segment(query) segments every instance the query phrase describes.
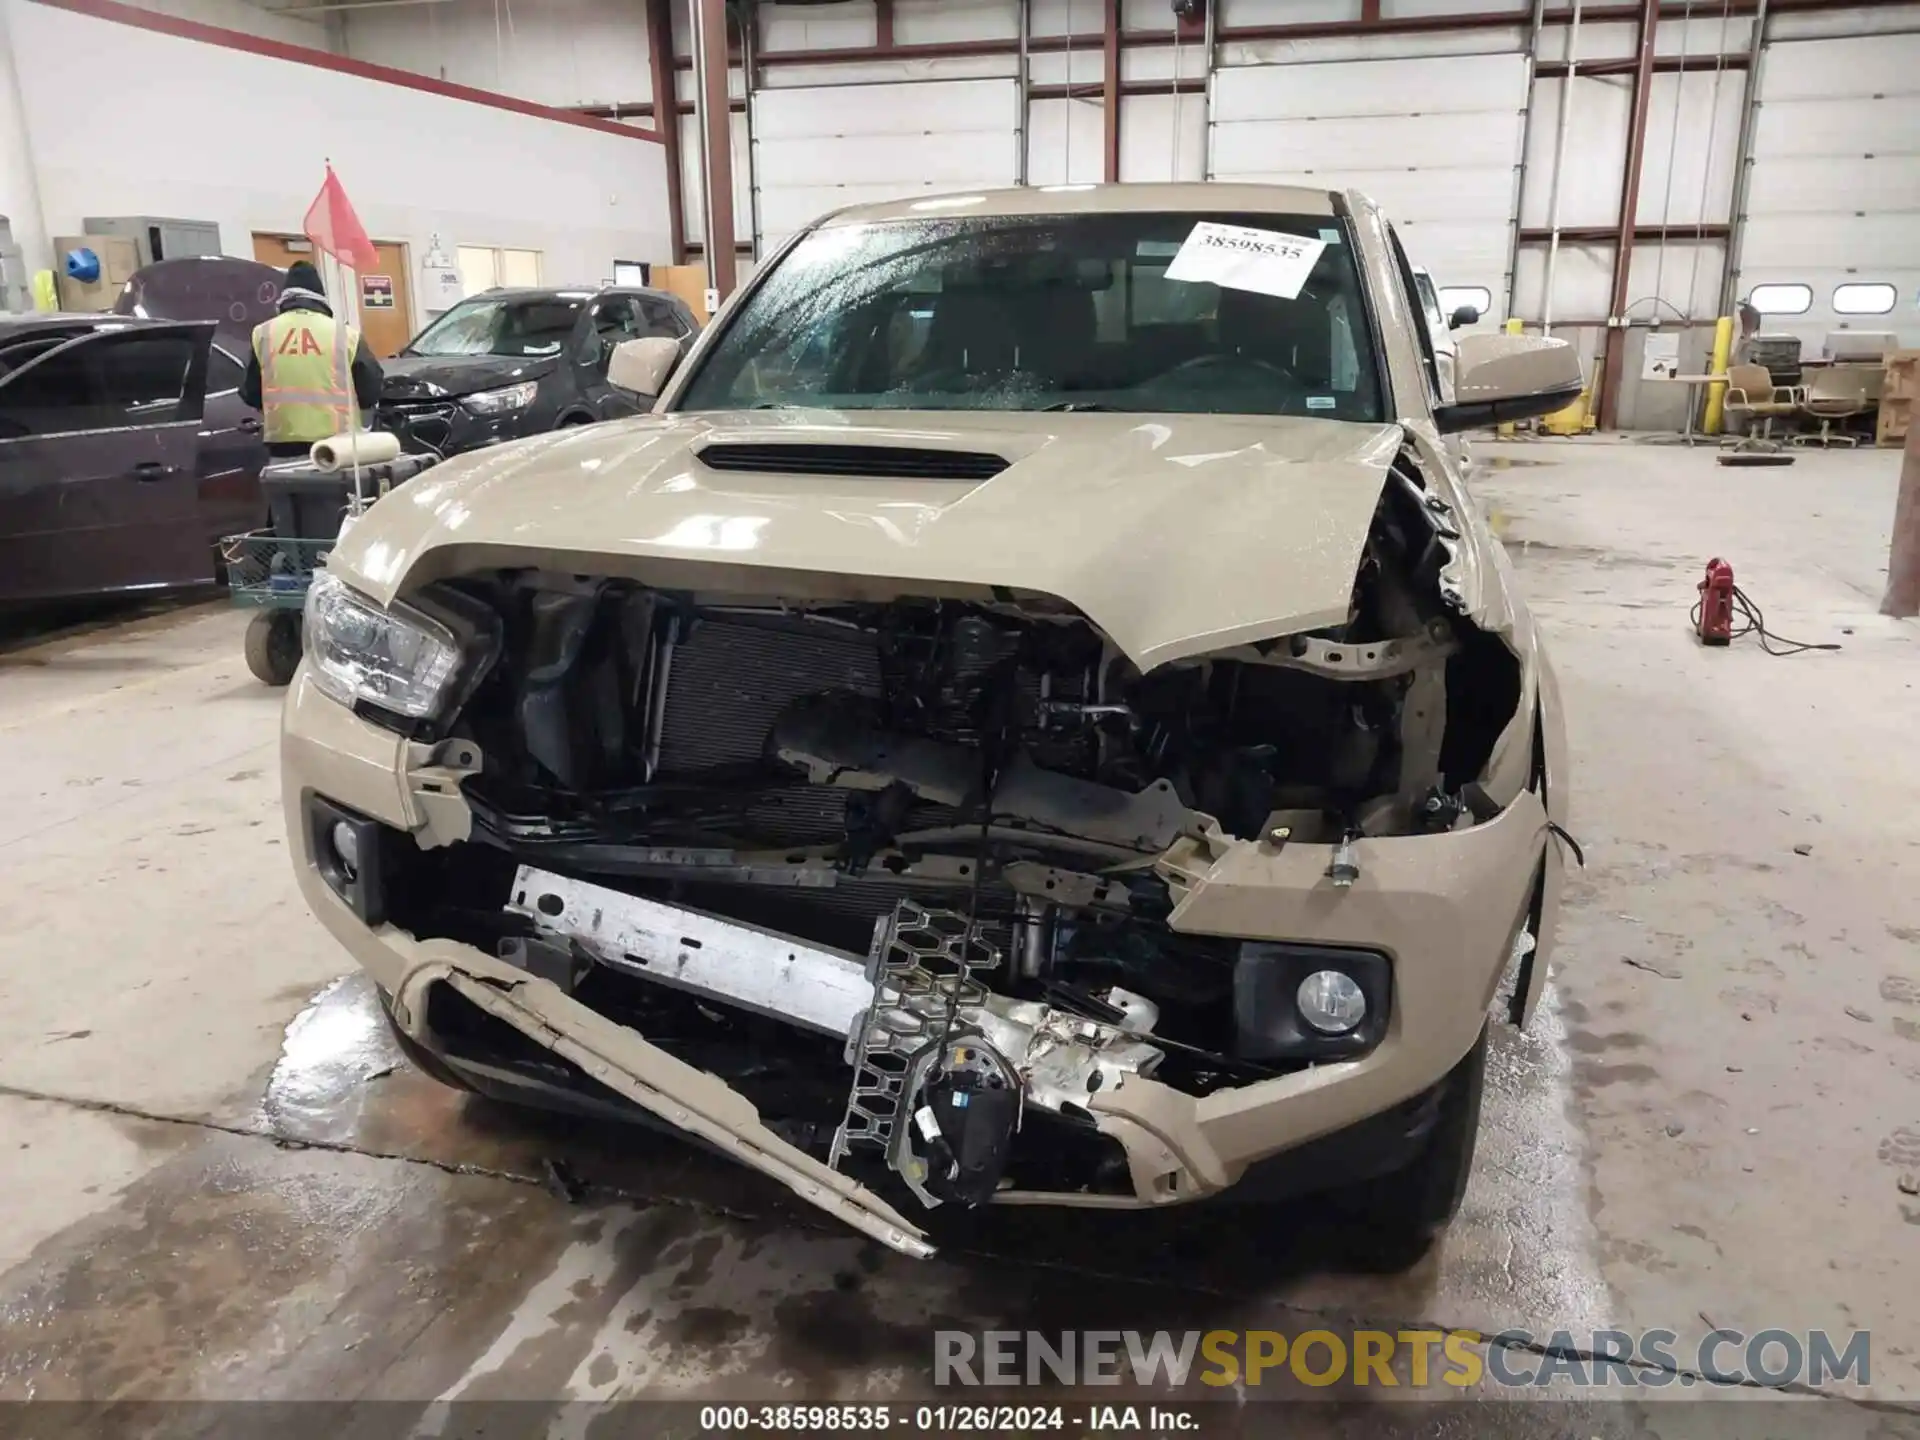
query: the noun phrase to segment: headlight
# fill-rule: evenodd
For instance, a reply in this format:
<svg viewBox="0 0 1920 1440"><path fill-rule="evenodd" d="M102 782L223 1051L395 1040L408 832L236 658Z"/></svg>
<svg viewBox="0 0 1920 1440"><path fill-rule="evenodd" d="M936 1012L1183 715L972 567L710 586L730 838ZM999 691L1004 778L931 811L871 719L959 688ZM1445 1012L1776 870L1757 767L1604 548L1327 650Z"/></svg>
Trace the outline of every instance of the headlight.
<svg viewBox="0 0 1920 1440"><path fill-rule="evenodd" d="M462 397L461 403L476 414L495 415L524 408L533 402L538 388L537 381L527 381L507 387L478 392Z"/></svg>
<svg viewBox="0 0 1920 1440"><path fill-rule="evenodd" d="M304 646L310 672L321 691L349 708L363 701L389 713L418 720L434 714L453 682L461 659L461 648L448 628L416 613L383 609L353 591L344 581L322 570L315 574L306 602Z"/></svg>

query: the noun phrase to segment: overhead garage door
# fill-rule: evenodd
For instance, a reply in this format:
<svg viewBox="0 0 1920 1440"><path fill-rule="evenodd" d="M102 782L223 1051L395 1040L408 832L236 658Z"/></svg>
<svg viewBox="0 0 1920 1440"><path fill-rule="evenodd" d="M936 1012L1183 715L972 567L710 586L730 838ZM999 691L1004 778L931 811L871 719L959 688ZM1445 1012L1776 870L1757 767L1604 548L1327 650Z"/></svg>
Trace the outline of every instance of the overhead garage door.
<svg viewBox="0 0 1920 1440"><path fill-rule="evenodd" d="M1496 307L1504 303L1505 279L1527 84L1526 60L1519 54L1486 55L1226 68L1214 76L1208 176L1216 180L1280 182L1367 191L1385 210L1415 263L1427 267L1441 286L1484 286Z"/></svg>
<svg viewBox="0 0 1920 1440"><path fill-rule="evenodd" d="M1764 52L1737 291L1742 298L1762 285L1768 311L1764 329L1800 334L1804 346L1817 347L1834 328L1896 331L1905 345L1920 345L1920 140L1920 35L1777 42ZM1805 299L1806 309L1796 314L1771 309Z"/></svg>
<svg viewBox="0 0 1920 1440"><path fill-rule="evenodd" d="M993 79L847 86L761 89L753 96L754 172L762 255L821 214L853 204L1016 184L1019 125L1016 80Z"/></svg>

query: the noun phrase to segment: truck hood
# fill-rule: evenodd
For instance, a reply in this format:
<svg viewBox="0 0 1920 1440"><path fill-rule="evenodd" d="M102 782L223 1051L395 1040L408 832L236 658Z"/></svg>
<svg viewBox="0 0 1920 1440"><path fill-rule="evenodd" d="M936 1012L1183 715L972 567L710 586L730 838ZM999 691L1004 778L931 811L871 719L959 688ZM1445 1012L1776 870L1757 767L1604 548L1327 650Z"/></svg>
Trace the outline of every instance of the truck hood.
<svg viewBox="0 0 1920 1440"><path fill-rule="evenodd" d="M343 539L329 566L382 604L438 578L505 566L627 576L655 586L766 596L1048 595L1075 607L1144 670L1234 644L1323 627L1346 619L1357 564L1401 434L1398 427L1301 418L1189 415L771 411L657 415L548 435L456 458L383 498ZM1006 463L987 479L942 479L718 469L720 446L831 446L841 465L851 446L961 452L981 471Z"/></svg>

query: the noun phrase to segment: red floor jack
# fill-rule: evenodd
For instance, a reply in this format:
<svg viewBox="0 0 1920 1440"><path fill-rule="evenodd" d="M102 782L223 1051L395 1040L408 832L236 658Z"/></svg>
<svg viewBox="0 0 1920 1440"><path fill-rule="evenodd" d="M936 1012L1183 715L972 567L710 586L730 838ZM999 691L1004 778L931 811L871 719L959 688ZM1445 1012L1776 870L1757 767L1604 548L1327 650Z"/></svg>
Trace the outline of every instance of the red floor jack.
<svg viewBox="0 0 1920 1440"><path fill-rule="evenodd" d="M1733 570L1729 563L1717 557L1707 563L1704 580L1697 586L1700 598L1696 613L1696 628L1701 644L1709 646L1726 646L1731 642L1735 589Z"/></svg>

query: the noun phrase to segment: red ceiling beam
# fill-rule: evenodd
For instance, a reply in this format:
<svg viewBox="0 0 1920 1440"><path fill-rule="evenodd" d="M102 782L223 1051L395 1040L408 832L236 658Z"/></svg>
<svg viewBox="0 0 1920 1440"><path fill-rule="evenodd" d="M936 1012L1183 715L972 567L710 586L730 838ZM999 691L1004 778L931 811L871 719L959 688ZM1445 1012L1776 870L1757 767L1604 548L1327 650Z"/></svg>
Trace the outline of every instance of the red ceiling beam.
<svg viewBox="0 0 1920 1440"><path fill-rule="evenodd" d="M1642 171L1653 74L1655 39L1661 0L1645 0L1639 24L1638 65L1633 78L1630 128L1613 266L1611 302L1609 308L1610 324L1606 334L1599 423L1602 429L1616 429L1619 410L1619 392L1624 372L1626 332L1621 322L1629 302L1629 280L1636 230L1638 193Z"/></svg>
<svg viewBox="0 0 1920 1440"><path fill-rule="evenodd" d="M734 237L729 90L729 24L726 0L693 0L695 19L693 41L697 58L699 125L702 143L705 235L709 237ZM710 288L723 303L737 283L735 247L725 244L711 244L706 254Z"/></svg>
<svg viewBox="0 0 1920 1440"><path fill-rule="evenodd" d="M675 73L672 66L674 51L671 0L643 0L648 33L651 100L649 114L664 117L654 125L663 145L670 227L671 258L675 265L684 264L686 234L679 127L675 99Z"/></svg>
<svg viewBox="0 0 1920 1440"><path fill-rule="evenodd" d="M889 51L895 48L894 37L894 19L893 0L875 0L876 16L876 50Z"/></svg>
<svg viewBox="0 0 1920 1440"><path fill-rule="evenodd" d="M1361 0L1361 12L1360 19L1362 24L1373 25L1379 24L1382 19L1381 0Z"/></svg>
<svg viewBox="0 0 1920 1440"><path fill-rule="evenodd" d="M1105 0L1103 35L1103 75L1102 96L1104 129L1103 162L1103 178L1108 184L1119 181L1120 149L1120 43L1121 33L1120 0Z"/></svg>

